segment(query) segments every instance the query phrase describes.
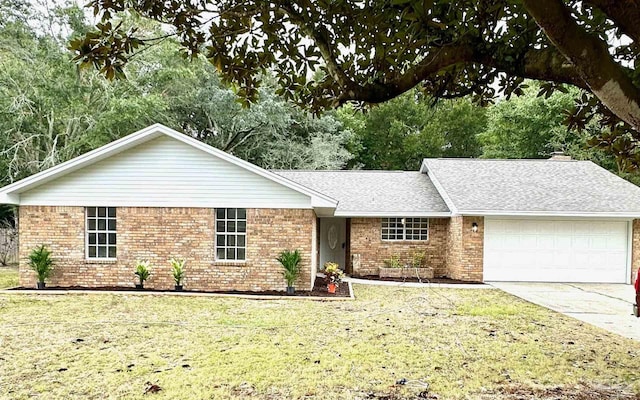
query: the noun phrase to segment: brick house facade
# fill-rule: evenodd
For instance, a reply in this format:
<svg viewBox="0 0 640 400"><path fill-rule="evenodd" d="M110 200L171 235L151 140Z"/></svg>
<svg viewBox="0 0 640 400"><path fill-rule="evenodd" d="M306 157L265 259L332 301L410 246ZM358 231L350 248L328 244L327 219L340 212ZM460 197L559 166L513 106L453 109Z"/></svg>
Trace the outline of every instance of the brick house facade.
<svg viewBox="0 0 640 400"><path fill-rule="evenodd" d="M164 290L174 288L169 258L179 257L187 259L184 287L188 290L213 291L281 291L287 288L281 273L282 269L276 259L280 251L294 247L302 253L302 273L296 285L299 290L311 290L312 244L316 220L313 210L273 209L247 209L246 261L215 261L214 238L214 210L205 208L171 208L117 207L117 260L90 260L85 255L85 207L21 206L19 212L20 286L35 287L36 277L26 264L29 251L43 243L50 248L56 264L49 282L49 286L107 287L111 286L132 287L136 281L134 267L137 260L145 259L151 262L151 275L144 287Z"/></svg>

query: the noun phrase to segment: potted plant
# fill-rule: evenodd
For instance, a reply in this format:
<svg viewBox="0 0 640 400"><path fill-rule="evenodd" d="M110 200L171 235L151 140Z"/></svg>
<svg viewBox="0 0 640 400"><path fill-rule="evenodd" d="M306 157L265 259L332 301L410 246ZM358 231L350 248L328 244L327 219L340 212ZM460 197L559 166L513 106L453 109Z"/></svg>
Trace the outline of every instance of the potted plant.
<svg viewBox="0 0 640 400"><path fill-rule="evenodd" d="M51 253L44 244L32 250L29 256L29 267L36 272L38 280L37 285L37 289L44 289L46 285L45 281L50 275L52 271L54 263L51 257Z"/></svg>
<svg viewBox="0 0 640 400"><path fill-rule="evenodd" d="M150 276L150 272L149 270L150 264L148 260L143 260L141 261L137 261L135 275L138 276L139 283L135 285L136 289L144 289L144 283Z"/></svg>
<svg viewBox="0 0 640 400"><path fill-rule="evenodd" d="M344 274L337 263L328 262L324 264L324 270L325 278L327 282L327 287L328 293L335 293L336 289L344 276Z"/></svg>
<svg viewBox="0 0 640 400"><path fill-rule="evenodd" d="M186 261L185 259L178 259L172 258L170 261L172 265L172 272L175 283L175 291L182 291L183 289L182 281L183 281L185 275L184 268Z"/></svg>
<svg viewBox="0 0 640 400"><path fill-rule="evenodd" d="M298 277L300 276L301 270L300 266L301 258L300 252L296 249L295 251L291 251L287 250L281 252L277 259L280 263L284 269L283 276L287 284L287 288L286 291L287 295L293 295L295 292L294 284Z"/></svg>

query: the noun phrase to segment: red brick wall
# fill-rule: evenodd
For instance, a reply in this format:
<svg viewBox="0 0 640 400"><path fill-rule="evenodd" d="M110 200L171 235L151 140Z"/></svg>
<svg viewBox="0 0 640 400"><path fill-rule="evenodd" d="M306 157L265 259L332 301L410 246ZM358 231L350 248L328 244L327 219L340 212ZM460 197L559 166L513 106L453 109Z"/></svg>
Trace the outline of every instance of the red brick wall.
<svg viewBox="0 0 640 400"><path fill-rule="evenodd" d="M403 263L409 263L414 252L421 251L426 252L426 266L434 268L435 276L445 276L447 272L446 264L447 234L448 218L429 218L429 241L382 241L381 236L381 218L351 218L351 254L360 256L360 268L356 270L356 266L354 266L353 276L377 275L379 267L384 266L384 260L389 258L393 255L398 255Z"/></svg>
<svg viewBox="0 0 640 400"><path fill-rule="evenodd" d="M286 284L282 277L280 264L275 260L281 250L298 248L303 256L303 274L295 286L300 290L309 290L311 286L312 236L316 216L312 210L283 209L247 209L247 260L243 262L216 262L214 258L214 210L203 208L165 208L121 207L117 208L117 261L89 261L85 259L85 220L83 207L22 206L19 211L20 281L21 286L35 286L36 276L27 266L27 255L35 247L43 243L51 248L57 266L48 282L48 286L82 286L86 287L115 286L133 287L137 277L133 274L136 259L148 259L152 266L150 279L145 283L145 287L160 289L172 289L174 284L169 261L171 257L187 258L185 289L214 291L227 290L256 291L285 290Z"/></svg>
<svg viewBox="0 0 640 400"><path fill-rule="evenodd" d="M447 275L451 278L465 281L482 282L483 278L483 251L484 229L484 217L453 216L450 221L447 237L446 263L448 272ZM472 225L474 222L478 224L478 232L472 232Z"/></svg>

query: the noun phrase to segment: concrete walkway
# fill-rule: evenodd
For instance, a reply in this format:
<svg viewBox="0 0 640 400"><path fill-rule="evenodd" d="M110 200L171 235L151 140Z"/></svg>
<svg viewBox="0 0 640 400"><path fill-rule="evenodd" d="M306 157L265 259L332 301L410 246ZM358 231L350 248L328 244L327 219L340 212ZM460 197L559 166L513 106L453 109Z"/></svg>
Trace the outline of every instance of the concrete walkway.
<svg viewBox="0 0 640 400"><path fill-rule="evenodd" d="M640 319L633 316L633 305L635 298L635 293L632 285L617 284L548 283L491 282L490 285L530 302L550 309L625 337L640 341Z"/></svg>

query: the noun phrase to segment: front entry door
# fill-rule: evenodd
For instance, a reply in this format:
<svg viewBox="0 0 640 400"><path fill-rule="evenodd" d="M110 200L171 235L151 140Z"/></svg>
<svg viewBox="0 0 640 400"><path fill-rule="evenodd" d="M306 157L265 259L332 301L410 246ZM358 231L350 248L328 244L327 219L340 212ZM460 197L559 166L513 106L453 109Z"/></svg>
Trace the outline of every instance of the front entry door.
<svg viewBox="0 0 640 400"><path fill-rule="evenodd" d="M339 264L340 269L345 270L346 265L345 258L347 244L346 239L346 218L320 218L320 268L321 270L326 262L333 262Z"/></svg>

